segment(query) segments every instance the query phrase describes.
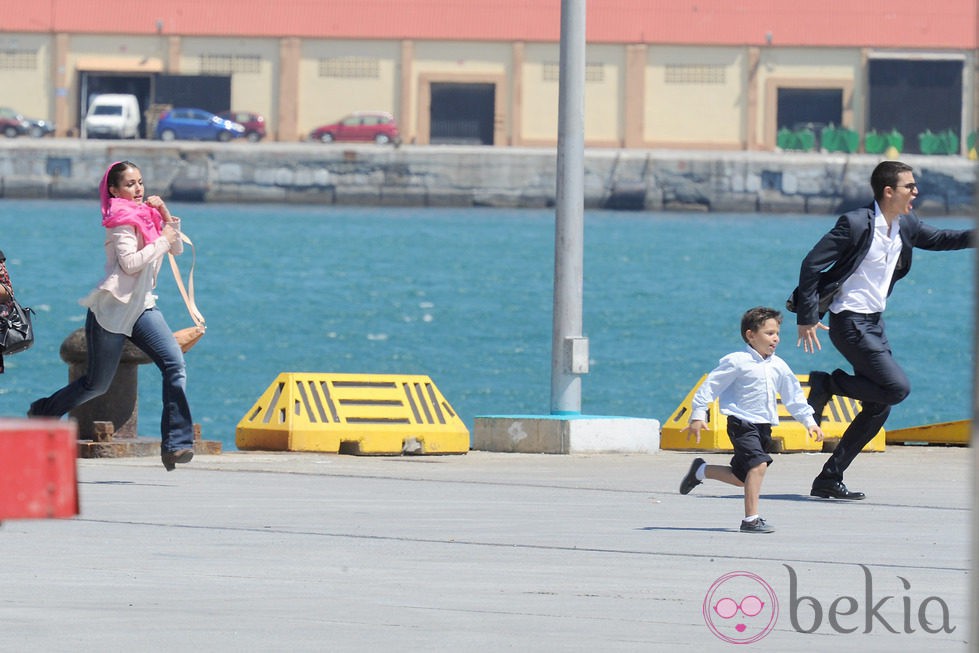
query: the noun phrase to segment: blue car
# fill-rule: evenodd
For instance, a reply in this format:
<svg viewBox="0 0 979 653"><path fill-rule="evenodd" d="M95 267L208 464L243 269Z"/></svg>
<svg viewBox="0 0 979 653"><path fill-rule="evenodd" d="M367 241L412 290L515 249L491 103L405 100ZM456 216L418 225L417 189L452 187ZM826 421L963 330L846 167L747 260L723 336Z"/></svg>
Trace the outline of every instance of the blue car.
<svg viewBox="0 0 979 653"><path fill-rule="evenodd" d="M222 118L204 110L193 108L173 108L162 115L157 124L155 132L155 138L165 141L180 140L214 140L226 142L244 135L245 129L242 125Z"/></svg>

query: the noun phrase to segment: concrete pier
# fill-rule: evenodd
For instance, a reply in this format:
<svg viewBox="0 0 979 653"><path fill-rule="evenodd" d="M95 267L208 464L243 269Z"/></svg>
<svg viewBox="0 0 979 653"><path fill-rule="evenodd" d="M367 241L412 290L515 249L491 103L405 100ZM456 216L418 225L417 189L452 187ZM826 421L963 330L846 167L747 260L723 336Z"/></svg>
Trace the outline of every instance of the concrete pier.
<svg viewBox="0 0 979 653"><path fill-rule="evenodd" d="M273 143L217 143L0 138L0 198L92 198L107 164L124 158L137 162L158 193L170 200L204 202L260 202L347 205L442 207L446 206L553 207L556 201L556 159L554 149L450 146L379 146L371 144ZM880 155L776 152L593 149L585 151L583 193L585 207L626 210L800 213L834 214L870 198L869 177ZM963 157L913 155L901 158L914 166L922 192L915 205L920 214L967 215L974 211L976 164Z"/></svg>
<svg viewBox="0 0 979 653"><path fill-rule="evenodd" d="M541 455L470 452L467 456L372 458L327 454L227 453L200 457L168 474L157 459L78 460L81 514L66 520L5 521L0 528L4 565L0 621L0 649L14 651L324 651L581 651L728 651L736 640L763 633L777 603L778 615L754 648L779 652L968 651L972 454L963 447L889 447L886 453L862 454L847 473L848 486L867 493L867 500L850 503L809 498L807 491L826 454L779 454L765 478L760 509L777 530L765 536L737 532L744 504L739 489L710 481L683 497L676 490L694 454L662 451L654 455ZM721 596L737 601L768 587L764 624L743 618L706 621ZM759 584L751 591L718 583L737 572ZM706 454L710 463L725 463L728 455Z"/></svg>

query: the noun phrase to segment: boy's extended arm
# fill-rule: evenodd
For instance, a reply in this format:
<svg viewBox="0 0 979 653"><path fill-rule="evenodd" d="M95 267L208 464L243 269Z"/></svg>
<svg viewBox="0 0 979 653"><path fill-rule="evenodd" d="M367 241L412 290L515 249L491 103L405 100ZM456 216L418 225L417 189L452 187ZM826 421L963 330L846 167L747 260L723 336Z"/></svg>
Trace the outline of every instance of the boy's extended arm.
<svg viewBox="0 0 979 653"><path fill-rule="evenodd" d="M716 368L710 372L695 394L691 406L691 415L689 424L680 432L687 432L687 442L691 436L695 436L696 443L700 444L700 431L705 430L710 430L706 423L707 407L718 395L732 383L739 373L730 356L724 356Z"/></svg>

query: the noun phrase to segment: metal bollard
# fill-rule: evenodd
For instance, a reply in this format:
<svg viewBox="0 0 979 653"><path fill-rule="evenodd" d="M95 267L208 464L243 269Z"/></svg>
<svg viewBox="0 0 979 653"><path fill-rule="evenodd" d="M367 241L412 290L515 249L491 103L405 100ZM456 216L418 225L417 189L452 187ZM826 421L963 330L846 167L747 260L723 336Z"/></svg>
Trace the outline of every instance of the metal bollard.
<svg viewBox="0 0 979 653"><path fill-rule="evenodd" d="M105 394L75 408L68 414L78 422L78 439L97 440L104 437L104 429L96 429L95 422L111 422L113 427L109 437L113 439L136 439L138 432L138 365L152 362L150 358L128 340L123 349L121 361L109 389ZM69 383L86 374L87 365L87 344L83 327L68 335L61 345L59 357L69 365Z"/></svg>

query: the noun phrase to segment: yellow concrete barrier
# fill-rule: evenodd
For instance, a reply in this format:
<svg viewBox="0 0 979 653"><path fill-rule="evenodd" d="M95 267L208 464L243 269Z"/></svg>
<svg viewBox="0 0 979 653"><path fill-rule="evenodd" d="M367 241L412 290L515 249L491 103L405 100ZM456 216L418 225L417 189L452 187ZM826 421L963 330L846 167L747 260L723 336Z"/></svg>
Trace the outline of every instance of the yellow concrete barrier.
<svg viewBox="0 0 979 653"><path fill-rule="evenodd" d="M925 444L966 446L970 444L972 423L970 419L960 421L946 422L900 429L888 430L886 437L887 444Z"/></svg>
<svg viewBox="0 0 979 653"><path fill-rule="evenodd" d="M236 446L243 450L301 451L343 453L367 455L412 453L419 454L460 454L469 451L469 431L429 377L422 375L337 374L322 373L281 373L236 426Z"/></svg>
<svg viewBox="0 0 979 653"><path fill-rule="evenodd" d="M693 438L687 441L687 434L682 432L689 422L693 398L697 390L706 378L704 374L661 428L661 449L680 450L734 451L727 433L726 417L721 414L717 399L709 405L707 422L710 430L701 432L701 441L698 445ZM773 449L778 452L807 451L824 451L824 443L817 442L810 438L804 426L796 421L779 399L778 406L779 424L772 429ZM831 450L860 409L860 401L834 395L826 407L821 424L825 439L826 449ZM883 451L885 446L885 432L882 428L863 451ZM808 395L808 375L796 375L803 387L804 392Z"/></svg>

